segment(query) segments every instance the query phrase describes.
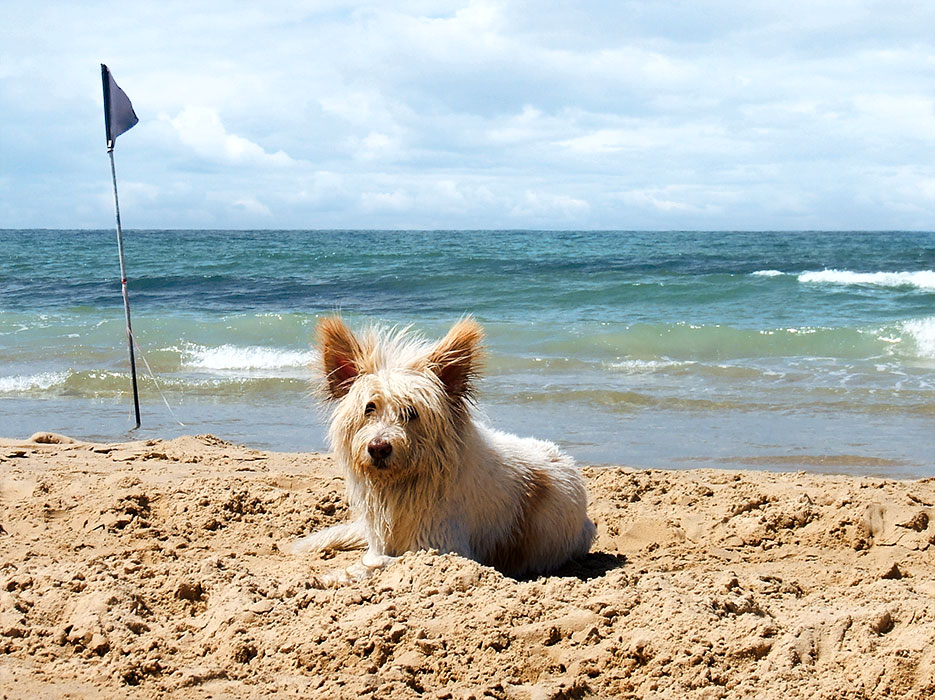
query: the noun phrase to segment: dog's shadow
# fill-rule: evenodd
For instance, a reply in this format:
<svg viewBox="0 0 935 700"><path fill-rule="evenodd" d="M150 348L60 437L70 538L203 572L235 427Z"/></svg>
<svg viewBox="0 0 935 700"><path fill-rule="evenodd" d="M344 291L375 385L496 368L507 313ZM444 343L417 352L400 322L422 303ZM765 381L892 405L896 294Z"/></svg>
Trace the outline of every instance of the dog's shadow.
<svg viewBox="0 0 935 700"><path fill-rule="evenodd" d="M552 572L547 576L566 578L576 578L582 581L586 581L603 576L609 572L624 566L627 562L626 555L614 552L593 552L573 560ZM531 580L537 577L531 577L524 580Z"/></svg>

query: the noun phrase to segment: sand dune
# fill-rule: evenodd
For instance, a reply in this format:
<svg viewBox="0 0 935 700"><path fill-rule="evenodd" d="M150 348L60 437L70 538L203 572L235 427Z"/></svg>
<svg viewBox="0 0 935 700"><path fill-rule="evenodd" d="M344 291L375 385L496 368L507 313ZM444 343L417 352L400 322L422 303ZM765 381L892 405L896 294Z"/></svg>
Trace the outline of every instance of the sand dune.
<svg viewBox="0 0 935 700"><path fill-rule="evenodd" d="M328 455L259 452L207 436L108 445L71 442L47 434L30 441L0 440L0 695L6 698L231 698L235 697L396 698L926 698L935 693L935 482L711 470L652 471L617 468L584 470L600 535L591 555L553 576L518 582L461 557L425 552L408 554L367 581L332 590L316 587L317 576L350 564L357 555L294 557L281 551L288 540L347 517L341 476Z"/></svg>

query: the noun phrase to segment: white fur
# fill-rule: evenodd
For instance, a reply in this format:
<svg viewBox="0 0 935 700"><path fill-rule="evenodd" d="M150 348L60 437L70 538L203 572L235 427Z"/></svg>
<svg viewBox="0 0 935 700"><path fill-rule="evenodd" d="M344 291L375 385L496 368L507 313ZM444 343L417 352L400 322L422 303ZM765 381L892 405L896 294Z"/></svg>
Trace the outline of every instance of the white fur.
<svg viewBox="0 0 935 700"><path fill-rule="evenodd" d="M362 565L348 571L348 577L360 578L406 551L433 549L461 554L514 576L548 572L589 551L596 529L586 512L586 495L583 480L573 460L551 442L514 436L480 424L473 417L469 406L480 359L482 331L472 320L462 320L439 342L431 345L409 332L372 331L360 341L338 319L328 319L319 328L327 398L335 403L329 435L335 456L346 472L347 498L358 519L297 540L293 552L368 547ZM382 459L378 453L388 444L392 453Z"/></svg>

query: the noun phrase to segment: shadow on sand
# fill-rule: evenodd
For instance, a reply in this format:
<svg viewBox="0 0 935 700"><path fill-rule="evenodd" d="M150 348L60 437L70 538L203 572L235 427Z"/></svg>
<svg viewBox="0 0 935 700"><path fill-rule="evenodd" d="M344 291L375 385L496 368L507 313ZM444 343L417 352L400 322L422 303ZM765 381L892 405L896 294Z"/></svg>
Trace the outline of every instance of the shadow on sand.
<svg viewBox="0 0 935 700"><path fill-rule="evenodd" d="M623 554L606 552L591 552L583 557L573 560L546 576L567 578L574 577L580 580L585 581L600 577L611 571L624 566L628 560ZM531 577L528 581L538 577Z"/></svg>

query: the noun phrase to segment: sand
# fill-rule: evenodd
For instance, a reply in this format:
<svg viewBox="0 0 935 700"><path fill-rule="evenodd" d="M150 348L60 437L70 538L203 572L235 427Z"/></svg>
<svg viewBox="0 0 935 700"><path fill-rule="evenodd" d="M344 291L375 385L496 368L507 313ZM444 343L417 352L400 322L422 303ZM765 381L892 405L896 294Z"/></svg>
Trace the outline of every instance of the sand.
<svg viewBox="0 0 935 700"><path fill-rule="evenodd" d="M260 452L208 436L109 445L62 441L51 435L28 441L0 440L0 695L5 698L784 698L925 698L935 694L935 481L702 470L584 469L599 536L591 555L554 575L519 582L458 556L426 552L409 553L369 580L335 589L316 588L317 576L350 565L359 554L295 556L283 552L289 540L347 517L342 477L329 455Z"/></svg>

